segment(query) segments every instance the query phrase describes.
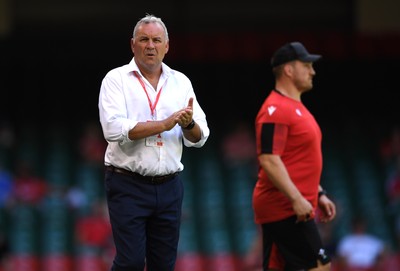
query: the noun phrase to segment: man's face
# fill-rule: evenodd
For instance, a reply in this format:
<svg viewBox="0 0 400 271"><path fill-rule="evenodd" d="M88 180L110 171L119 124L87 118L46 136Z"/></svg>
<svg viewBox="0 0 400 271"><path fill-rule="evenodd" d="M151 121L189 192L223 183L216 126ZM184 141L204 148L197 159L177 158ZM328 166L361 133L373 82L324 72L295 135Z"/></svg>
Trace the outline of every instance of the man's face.
<svg viewBox="0 0 400 271"><path fill-rule="evenodd" d="M310 91L313 87L313 77L316 75L315 71L313 67L313 63L309 62L294 61L293 64L294 69L293 70L293 79L294 83L299 91L302 92Z"/></svg>
<svg viewBox="0 0 400 271"><path fill-rule="evenodd" d="M157 23L149 23L147 24L142 24L137 30L136 36L132 38L131 43L131 49L134 54L136 63L140 68L144 68L148 70L152 70L156 69L160 67L165 55L168 51L169 47L169 43L166 39L165 32L162 26Z"/></svg>

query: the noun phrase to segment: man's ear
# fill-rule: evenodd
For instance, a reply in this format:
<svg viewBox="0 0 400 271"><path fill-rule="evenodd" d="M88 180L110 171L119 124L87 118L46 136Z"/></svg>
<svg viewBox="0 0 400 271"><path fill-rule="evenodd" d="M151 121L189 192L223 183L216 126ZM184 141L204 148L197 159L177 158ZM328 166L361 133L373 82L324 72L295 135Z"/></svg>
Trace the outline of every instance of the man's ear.
<svg viewBox="0 0 400 271"><path fill-rule="evenodd" d="M134 46L135 42L134 38L131 38L130 40L130 44L132 53L134 53Z"/></svg>
<svg viewBox="0 0 400 271"><path fill-rule="evenodd" d="M286 75L287 76L291 77L293 73L293 63L291 62L287 63L285 63L283 69L283 70Z"/></svg>
<svg viewBox="0 0 400 271"><path fill-rule="evenodd" d="M169 41L167 41L166 44L166 49L165 54L167 54L169 50Z"/></svg>

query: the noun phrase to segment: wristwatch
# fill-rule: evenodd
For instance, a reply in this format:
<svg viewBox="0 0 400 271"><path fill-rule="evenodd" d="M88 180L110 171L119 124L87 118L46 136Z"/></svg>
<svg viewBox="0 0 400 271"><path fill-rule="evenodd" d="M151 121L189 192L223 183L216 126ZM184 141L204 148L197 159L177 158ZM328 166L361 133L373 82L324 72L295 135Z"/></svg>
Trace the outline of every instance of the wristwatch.
<svg viewBox="0 0 400 271"><path fill-rule="evenodd" d="M323 195L327 195L327 191L324 189L322 189L322 190L318 192L318 198L319 198Z"/></svg>
<svg viewBox="0 0 400 271"><path fill-rule="evenodd" d="M186 130L190 130L194 128L195 124L195 122L192 118L192 121L185 127L181 127Z"/></svg>

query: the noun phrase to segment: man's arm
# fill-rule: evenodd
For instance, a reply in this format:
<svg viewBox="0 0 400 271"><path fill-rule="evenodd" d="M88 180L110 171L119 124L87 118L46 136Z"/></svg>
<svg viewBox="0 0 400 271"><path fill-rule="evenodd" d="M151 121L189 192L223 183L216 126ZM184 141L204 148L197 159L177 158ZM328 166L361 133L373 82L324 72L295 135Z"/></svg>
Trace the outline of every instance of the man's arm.
<svg viewBox="0 0 400 271"><path fill-rule="evenodd" d="M270 180L274 185L278 189L289 199L292 204L294 211L298 218L298 221L302 221L313 216L313 208L310 202L307 201L301 194L295 185L290 178L286 168L279 155L267 154L261 154L259 157L260 164L267 174Z"/></svg>

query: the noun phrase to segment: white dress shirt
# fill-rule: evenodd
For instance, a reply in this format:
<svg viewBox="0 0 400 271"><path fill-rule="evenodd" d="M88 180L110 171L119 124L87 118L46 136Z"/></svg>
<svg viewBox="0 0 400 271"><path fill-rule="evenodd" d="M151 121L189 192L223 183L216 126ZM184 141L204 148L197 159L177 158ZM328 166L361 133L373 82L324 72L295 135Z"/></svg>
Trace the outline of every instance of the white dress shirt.
<svg viewBox="0 0 400 271"><path fill-rule="evenodd" d="M129 64L118 67L108 72L102 81L99 97L99 114L104 136L108 143L105 155L105 165L112 165L116 167L126 169L146 176L163 175L181 171L185 168L181 161L183 144L188 147L203 147L210 133L204 112L197 101L191 82L183 73L172 69L162 62L162 72L156 91L152 86L141 74L133 58ZM188 141L183 135L181 127L177 124L172 130L160 133L163 142L162 146L146 146L146 139L132 140L128 139L128 132L140 122L165 119L175 112L187 106L190 97L193 97L193 118L201 130L201 140L196 143ZM154 105L156 101L156 95L161 91L160 95L154 111L154 116L152 116L149 101ZM134 70L138 73L146 88L143 88L138 78L134 74Z"/></svg>

